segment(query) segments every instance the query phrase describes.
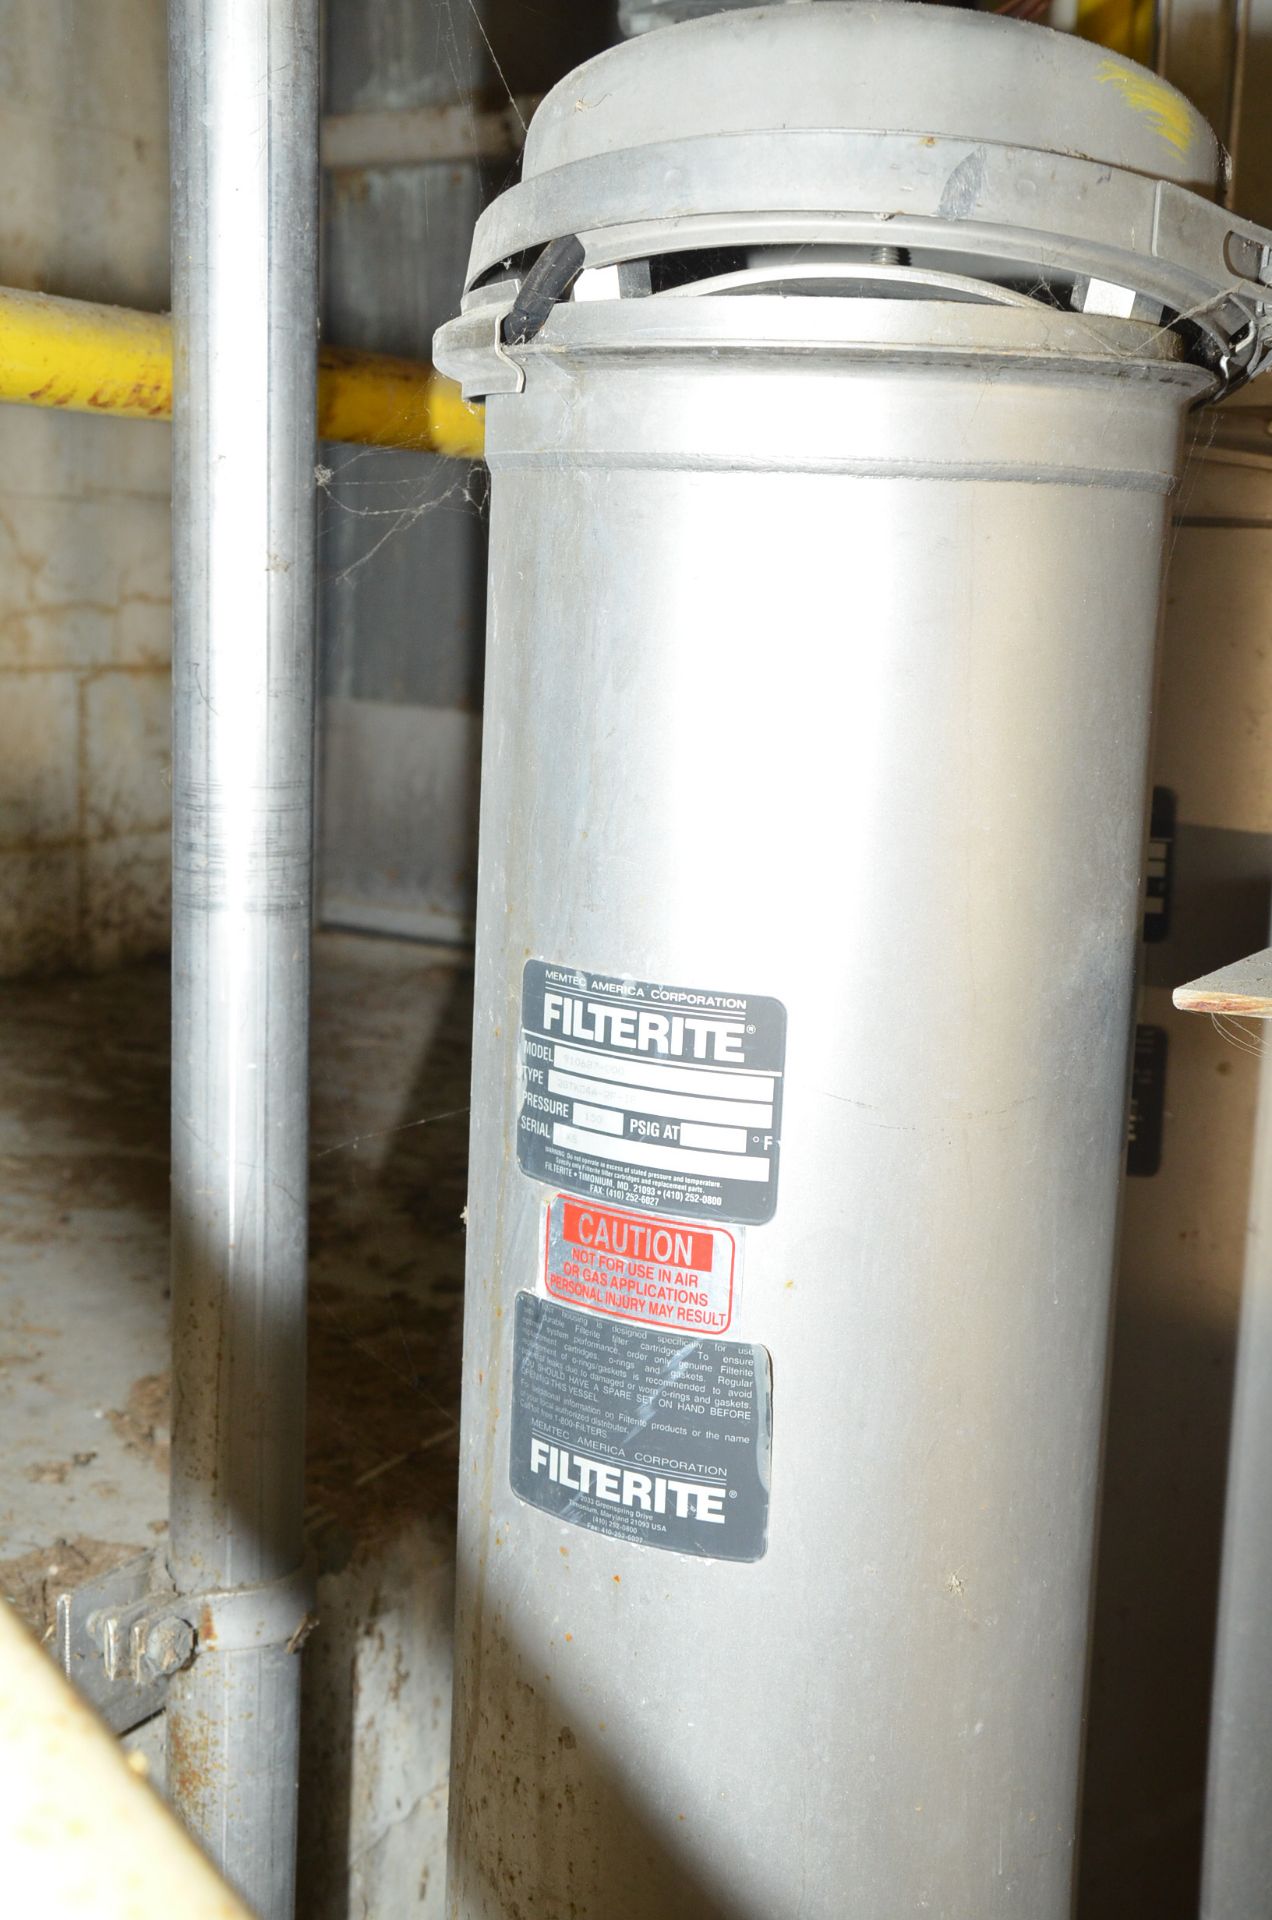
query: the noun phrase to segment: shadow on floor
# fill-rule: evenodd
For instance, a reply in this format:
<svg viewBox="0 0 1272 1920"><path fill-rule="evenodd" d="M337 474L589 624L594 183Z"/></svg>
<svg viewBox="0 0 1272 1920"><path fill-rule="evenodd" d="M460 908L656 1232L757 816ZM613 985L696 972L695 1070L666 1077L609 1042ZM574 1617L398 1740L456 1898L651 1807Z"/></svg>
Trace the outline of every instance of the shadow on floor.
<svg viewBox="0 0 1272 1920"><path fill-rule="evenodd" d="M309 1534L320 1565L320 1605L327 1631L314 1636L305 1658L299 1903L311 1920L360 1920L363 1913L440 1911L448 1761L460 1338L463 1277L472 988L468 969L420 955L418 968L376 971L370 943L330 939L316 980L308 1463ZM398 1063L392 1077L382 1072L386 1052Z"/></svg>

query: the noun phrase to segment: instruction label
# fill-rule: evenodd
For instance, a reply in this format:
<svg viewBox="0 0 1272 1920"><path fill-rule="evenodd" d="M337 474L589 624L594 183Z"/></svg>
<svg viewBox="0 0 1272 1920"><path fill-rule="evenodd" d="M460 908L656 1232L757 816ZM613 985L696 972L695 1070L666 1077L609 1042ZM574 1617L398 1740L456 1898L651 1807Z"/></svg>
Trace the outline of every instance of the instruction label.
<svg viewBox="0 0 1272 1920"><path fill-rule="evenodd" d="M726 1227L639 1215L558 1194L545 1212L544 1288L552 1299L640 1323L697 1334L721 1335L731 1325L739 1259L738 1237Z"/></svg>
<svg viewBox="0 0 1272 1920"><path fill-rule="evenodd" d="M518 1130L518 1159L523 1172L577 1195L620 1207L759 1225L772 1217L776 1206L786 1019L784 1006L773 998L620 978L533 960L524 967L521 1041L522 1097Z"/></svg>
<svg viewBox="0 0 1272 1920"><path fill-rule="evenodd" d="M765 1553L770 1482L771 1372L766 1349L736 1342L688 1338L583 1313L522 1291L516 1301L510 1476L512 1491L528 1504L571 1524L621 1540L702 1557L753 1562Z"/></svg>

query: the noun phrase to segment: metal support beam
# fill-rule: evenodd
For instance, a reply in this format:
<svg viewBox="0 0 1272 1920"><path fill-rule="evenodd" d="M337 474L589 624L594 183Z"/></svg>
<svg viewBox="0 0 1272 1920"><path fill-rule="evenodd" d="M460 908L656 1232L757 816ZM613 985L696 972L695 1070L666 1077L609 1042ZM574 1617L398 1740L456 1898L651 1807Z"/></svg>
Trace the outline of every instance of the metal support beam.
<svg viewBox="0 0 1272 1920"><path fill-rule="evenodd" d="M174 1402L170 1568L179 1594L224 1595L291 1582L302 1562L302 1456L305 1358L309 952L313 821L315 416L318 177L318 0L170 0L174 302L173 1205ZM285 1920L293 1913L300 1658L281 1632L277 1640L201 1639L194 1662L172 1678L168 1704L169 1792L187 1825L262 1920Z"/></svg>

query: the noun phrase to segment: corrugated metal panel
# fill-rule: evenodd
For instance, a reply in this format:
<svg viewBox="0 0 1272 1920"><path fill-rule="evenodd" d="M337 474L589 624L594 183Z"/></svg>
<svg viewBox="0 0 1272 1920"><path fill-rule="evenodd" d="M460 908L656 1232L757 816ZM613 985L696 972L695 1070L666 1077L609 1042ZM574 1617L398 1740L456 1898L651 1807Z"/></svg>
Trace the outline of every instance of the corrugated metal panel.
<svg viewBox="0 0 1272 1920"><path fill-rule="evenodd" d="M320 626L323 644L320 916L325 923L458 942L471 938L475 874L486 530L477 510L483 474L421 454L331 447L321 520Z"/></svg>
<svg viewBox="0 0 1272 1920"><path fill-rule="evenodd" d="M485 537L480 515L481 475L434 456L330 446L323 453L327 471L321 503L319 613L322 659L319 913L323 922L454 941L469 939L475 890L477 780L484 611ZM476 164L383 167L331 173L324 190L325 337L333 342L428 358L434 329L456 309L474 219L484 197ZM424 7L391 1L373 8L333 4L328 18L328 111L417 108L462 98L475 82L476 22L463 6Z"/></svg>
<svg viewBox="0 0 1272 1920"><path fill-rule="evenodd" d="M327 922L460 940L469 937L476 868L476 790L484 619L485 533L480 517L481 475L433 457L331 447L321 517L320 629L323 647L323 765L319 868L320 915ZM613 4L579 8L575 0L552 0L528 9L520 0L329 0L325 111L342 114L418 109L470 99L479 105L506 106L509 93L540 94L574 64L615 39ZM325 338L339 344L428 358L434 329L457 310L473 225L482 203L507 183L510 165L466 162L350 169L328 174L324 206Z"/></svg>
<svg viewBox="0 0 1272 1920"><path fill-rule="evenodd" d="M327 472L319 514L323 556L319 603L323 650L323 687L327 695L480 710L486 532L479 508L485 485L483 470L417 453L332 446L325 449Z"/></svg>
<svg viewBox="0 0 1272 1920"><path fill-rule="evenodd" d="M464 162L341 171L330 175L326 184L324 230L326 286L324 336L337 344L429 358L434 329L457 310L473 226L484 197L476 165Z"/></svg>
<svg viewBox="0 0 1272 1920"><path fill-rule="evenodd" d="M479 717L456 709L361 699L330 698L323 709L327 745L321 794L328 823L322 912L328 924L451 942L471 940L473 924L473 850L476 838L480 733Z"/></svg>

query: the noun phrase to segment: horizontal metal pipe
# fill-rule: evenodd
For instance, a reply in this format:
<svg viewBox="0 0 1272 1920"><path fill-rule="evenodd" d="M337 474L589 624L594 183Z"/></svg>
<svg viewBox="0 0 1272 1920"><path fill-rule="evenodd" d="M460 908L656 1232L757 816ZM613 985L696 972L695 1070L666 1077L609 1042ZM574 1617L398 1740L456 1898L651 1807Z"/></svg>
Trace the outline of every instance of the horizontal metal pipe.
<svg viewBox="0 0 1272 1920"><path fill-rule="evenodd" d="M169 317L13 289L0 289L0 401L118 417L168 420L172 410L172 335ZM320 438L366 445L412 448L463 459L481 458L484 441L483 411L464 404L457 386L424 362L325 346L319 351L318 424Z"/></svg>

